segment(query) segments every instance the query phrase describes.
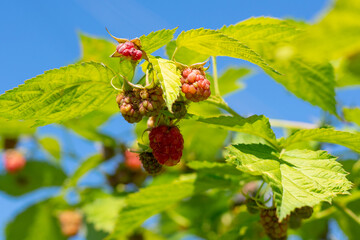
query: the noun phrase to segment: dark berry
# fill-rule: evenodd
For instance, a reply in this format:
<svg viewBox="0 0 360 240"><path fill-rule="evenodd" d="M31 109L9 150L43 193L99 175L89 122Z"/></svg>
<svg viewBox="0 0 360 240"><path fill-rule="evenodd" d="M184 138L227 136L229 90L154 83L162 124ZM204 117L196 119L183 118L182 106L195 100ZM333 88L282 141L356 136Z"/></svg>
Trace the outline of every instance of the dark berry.
<svg viewBox="0 0 360 240"><path fill-rule="evenodd" d="M136 48L136 47L133 42L128 41L127 42L119 44L116 49L116 51L120 54L125 57L134 60L132 61L137 61L141 59L142 57L142 51Z"/></svg>
<svg viewBox="0 0 360 240"><path fill-rule="evenodd" d="M301 225L302 221L301 217L300 217L296 214L294 214L292 213L289 218L289 227L292 229L298 229Z"/></svg>
<svg viewBox="0 0 360 240"><path fill-rule="evenodd" d="M177 102L173 103L172 108L173 113L176 119L180 119L184 117L187 113L186 104L184 101L175 101Z"/></svg>
<svg viewBox="0 0 360 240"><path fill-rule="evenodd" d="M197 102L205 100L211 95L210 86L210 81L206 79L204 70L195 69L187 68L182 72L181 85L182 83L182 91L185 95L188 100L195 102Z"/></svg>
<svg viewBox="0 0 360 240"><path fill-rule="evenodd" d="M277 216L276 215L276 210L277 209L273 208L271 209L262 209L260 213L260 221L266 233L272 240L281 239L286 239L288 226L288 219L284 219L281 223L279 220Z"/></svg>
<svg viewBox="0 0 360 240"><path fill-rule="evenodd" d="M142 164L144 169L150 174L155 174L159 173L162 169L162 165L160 165L158 161L155 159L154 155L150 152L144 152L140 154L140 160Z"/></svg>
<svg viewBox="0 0 360 240"><path fill-rule="evenodd" d="M11 173L15 173L21 170L25 167L26 163L26 160L23 154L20 152L16 150L8 149L10 150L6 150L3 155L4 161L4 166L7 172Z"/></svg>
<svg viewBox="0 0 360 240"><path fill-rule="evenodd" d="M180 160L182 156L182 152L184 145L184 141L179 129L174 126L167 126L163 125L158 127L153 128L149 134L150 146L153 151L154 156L160 164L170 166L176 165Z"/></svg>
<svg viewBox="0 0 360 240"><path fill-rule="evenodd" d="M249 198L245 200L245 204L249 213L251 214L255 214L259 212L259 208L255 200L251 198Z"/></svg>
<svg viewBox="0 0 360 240"><path fill-rule="evenodd" d="M296 208L294 212L296 212L294 213L300 217L300 218L305 219L310 218L313 212L313 208L308 206L303 206L305 207L297 208Z"/></svg>

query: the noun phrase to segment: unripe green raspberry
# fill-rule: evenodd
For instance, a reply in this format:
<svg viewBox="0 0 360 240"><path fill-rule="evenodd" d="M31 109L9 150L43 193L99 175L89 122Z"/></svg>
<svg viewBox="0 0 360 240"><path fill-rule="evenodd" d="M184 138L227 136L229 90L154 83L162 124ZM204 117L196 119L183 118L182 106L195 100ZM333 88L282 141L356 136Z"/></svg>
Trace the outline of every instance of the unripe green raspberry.
<svg viewBox="0 0 360 240"><path fill-rule="evenodd" d="M295 212L295 214L299 216L299 217L303 219L307 219L310 218L313 212L313 208L308 206L303 206L305 207L297 208L296 208L294 212Z"/></svg>
<svg viewBox="0 0 360 240"><path fill-rule="evenodd" d="M142 163L144 169L150 174L155 174L159 173L162 169L162 165L157 161L151 152L142 152L140 155L140 160Z"/></svg>

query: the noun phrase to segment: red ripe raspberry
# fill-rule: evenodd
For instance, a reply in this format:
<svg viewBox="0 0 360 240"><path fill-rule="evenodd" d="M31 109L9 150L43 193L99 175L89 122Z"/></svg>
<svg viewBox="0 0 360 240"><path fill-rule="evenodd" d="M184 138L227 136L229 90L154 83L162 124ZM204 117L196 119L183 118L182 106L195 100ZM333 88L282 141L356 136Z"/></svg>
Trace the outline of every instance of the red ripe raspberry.
<svg viewBox="0 0 360 240"><path fill-rule="evenodd" d="M140 154L140 159L145 170L150 174L155 174L159 173L162 169L162 165L160 165L158 161L155 158L152 152L144 152Z"/></svg>
<svg viewBox="0 0 360 240"><path fill-rule="evenodd" d="M197 102L205 100L211 95L210 86L210 81L205 78L205 74L204 71L196 69L186 68L182 73L181 83L182 85L182 91L185 95L188 100L195 102Z"/></svg>
<svg viewBox="0 0 360 240"><path fill-rule="evenodd" d="M133 170L137 170L141 169L141 163L139 158L139 154L138 153L134 153L127 150L124 154L125 161L125 165L129 168Z"/></svg>
<svg viewBox="0 0 360 240"><path fill-rule="evenodd" d="M152 129L149 135L150 145L153 151L154 156L160 164L170 166L176 165L180 160L182 156L182 152L184 145L184 141L179 129L177 127L165 126L164 125Z"/></svg>
<svg viewBox="0 0 360 240"><path fill-rule="evenodd" d="M4 153L4 162L6 171L10 173L15 173L21 170L25 167L26 161L26 160L22 153L19 152L15 150L6 150Z"/></svg>
<svg viewBox="0 0 360 240"><path fill-rule="evenodd" d="M281 239L286 239L287 235L288 223L288 219L284 219L281 223L279 220L277 216L276 215L276 210L277 209L274 208L270 209L262 209L260 213L260 221L266 233L272 240Z"/></svg>
<svg viewBox="0 0 360 240"><path fill-rule="evenodd" d="M142 51L135 48L137 47L132 42L128 41L127 42L119 44L116 49L118 53L124 56L125 57L132 59L132 60L137 61L141 59L142 57Z"/></svg>
<svg viewBox="0 0 360 240"><path fill-rule="evenodd" d="M77 235L82 223L82 217L78 212L70 210L69 210L62 212L59 216L60 226L61 224L61 230L64 235L64 236L69 237Z"/></svg>

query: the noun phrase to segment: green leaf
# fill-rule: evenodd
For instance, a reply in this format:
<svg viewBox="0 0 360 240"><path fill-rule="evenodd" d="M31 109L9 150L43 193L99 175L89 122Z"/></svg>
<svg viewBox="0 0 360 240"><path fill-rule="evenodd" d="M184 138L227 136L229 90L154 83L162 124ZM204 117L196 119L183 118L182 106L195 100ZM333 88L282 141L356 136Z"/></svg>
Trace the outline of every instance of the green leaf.
<svg viewBox="0 0 360 240"><path fill-rule="evenodd" d="M259 144L241 144L228 147L229 153L226 160L234 164L239 170L249 174L262 176L264 180L271 186L274 196L275 204L277 208L277 214L280 220L284 219L288 214L296 208L304 206L313 206L322 201L326 201L331 202L332 198L339 194L346 194L352 185L346 178L346 172L342 169L341 164L336 161L336 158L328 154L324 151L298 150L284 151L280 153L265 145Z"/></svg>
<svg viewBox="0 0 360 240"><path fill-rule="evenodd" d="M99 38L87 35L83 33L79 33L80 42L81 46L81 51L82 55L79 62L88 62L92 61L102 63L109 67L116 72L119 72L119 67L120 67L118 59L111 58L110 55L116 50L116 46L113 42L103 38Z"/></svg>
<svg viewBox="0 0 360 240"><path fill-rule="evenodd" d="M285 148L294 144L301 142L310 141L314 141L331 143L341 145L351 149L357 152L360 152L360 134L351 133L349 132L337 131L331 128L323 128L319 129L307 129L301 130L296 132L290 136L284 141L283 146Z"/></svg>
<svg viewBox="0 0 360 240"><path fill-rule="evenodd" d="M116 91L111 87L110 82L115 73L112 70L100 63L90 62L86 63L71 65L58 69L48 71L41 75L27 81L22 85L12 90L7 91L6 93L0 96L0 115L8 119L29 120L35 120L38 125L44 125L52 123L56 123L82 116L92 111L100 108L111 99L115 97Z"/></svg>
<svg viewBox="0 0 360 240"><path fill-rule="evenodd" d="M255 18L253 17L238 23L234 25L225 26L219 30L230 37L238 40L246 44L253 44L254 42L259 43L266 43L290 41L303 32L302 26L298 25L294 25L293 22L267 17L259 17Z"/></svg>
<svg viewBox="0 0 360 240"><path fill-rule="evenodd" d="M165 45L169 43L173 38L174 33L176 32L177 28L173 28L175 29L169 30L165 29L150 33L150 34L146 36L144 35L140 37L141 44L142 50L143 50L148 54L150 54L154 52Z"/></svg>
<svg viewBox="0 0 360 240"><path fill-rule="evenodd" d="M232 68L225 69L227 70L218 78L219 86L219 90L221 95L224 96L244 88L244 84L238 81L251 73L251 70L247 68L238 68L232 67ZM214 82L212 76L208 75L207 76L208 79L211 83L210 87L211 91L211 92L215 92L214 86Z"/></svg>
<svg viewBox="0 0 360 240"><path fill-rule="evenodd" d="M31 135L35 133L36 132L36 128L32 127L32 124L28 122L22 121L12 120L8 120L0 117L0 136L7 137L11 137L16 138L22 135Z"/></svg>
<svg viewBox="0 0 360 240"><path fill-rule="evenodd" d="M57 139L50 137L44 137L40 139L39 138L39 143L54 159L58 162L60 161L61 157L61 147Z"/></svg>
<svg viewBox="0 0 360 240"><path fill-rule="evenodd" d="M96 231L112 232L114 228L116 220L118 216L118 212L125 206L125 199L122 197L107 196L109 197L102 197L95 200L84 205L82 208L83 213L86 215L87 222L92 223Z"/></svg>
<svg viewBox="0 0 360 240"><path fill-rule="evenodd" d="M174 62L162 58L156 57L150 57L149 59L151 64L153 65L155 71L156 77L160 82L163 91L163 95L167 106L170 111L172 109L172 105L175 101L180 93L180 87L181 83L180 81L181 75Z"/></svg>
<svg viewBox="0 0 360 240"><path fill-rule="evenodd" d="M205 123L209 124L209 126L213 125L217 127L223 128L232 131L241 132L250 134L261 137L271 144L276 149L280 149L278 144L274 133L271 128L269 121L265 116L261 115L260 116L256 115L247 118L227 116L221 116L208 118L204 118L193 115L192 114L191 119Z"/></svg>
<svg viewBox="0 0 360 240"><path fill-rule="evenodd" d="M225 56L243 59L253 63L261 67L266 70L272 71L275 73L279 73L268 65L258 54L248 47L239 41L229 37L216 30L212 30L200 28L201 29L191 30L186 32L182 32L178 37L176 42L178 48L185 47L189 49L200 53L205 55L216 56Z"/></svg>
<svg viewBox="0 0 360 240"><path fill-rule="evenodd" d="M48 201L44 201L32 206L27 209L23 212L16 216L16 218L9 223L6 228L6 239L17 240L37 240L44 239L59 240L63 240L68 239L62 235L60 228L59 222L55 217L53 213L53 207Z"/></svg>
<svg viewBox="0 0 360 240"><path fill-rule="evenodd" d="M0 190L10 195L15 196L20 196L27 193L31 192L40 188L46 187L61 186L64 181L66 177L65 173L61 169L50 164L45 162L28 161L24 169L14 174L10 174L0 175Z"/></svg>
<svg viewBox="0 0 360 240"><path fill-rule="evenodd" d="M210 55L207 55L201 54L195 51L193 51L185 47L180 47L179 49L176 45L176 41L172 41L167 44L166 49L166 53L169 58L172 58L173 54L176 48L176 55L175 59L176 61L186 65L191 65L197 63L203 62L210 58Z"/></svg>
<svg viewBox="0 0 360 240"><path fill-rule="evenodd" d="M95 168L103 162L103 159L101 155L97 154L90 157L80 164L80 165L72 175L66 181L63 188L66 189L76 186L79 180L86 174L91 170Z"/></svg>
<svg viewBox="0 0 360 240"><path fill-rule="evenodd" d="M294 57L295 58L289 58L285 60L277 59L272 65L285 75L280 75L267 71L273 78L296 96L314 105L319 107L328 112L337 116L336 110L335 87L335 79L333 67L327 63L315 63Z"/></svg>
<svg viewBox="0 0 360 240"><path fill-rule="evenodd" d="M127 206L120 211L115 228L111 235L106 239L116 239L130 232L134 229L139 226L148 218L172 206L173 204L182 199L207 190L207 189L221 187L229 187L232 183L228 180L217 177L206 176L200 177L196 177L196 175L185 175L174 183L152 186L142 189L138 192L130 195L126 198Z"/></svg>
<svg viewBox="0 0 360 240"><path fill-rule="evenodd" d="M215 162L205 161L192 161L187 163L188 164L186 165L195 170L216 174L222 174L239 175L239 171L234 168L233 166L226 163Z"/></svg>
<svg viewBox="0 0 360 240"><path fill-rule="evenodd" d="M347 121L352 122L360 126L360 109L359 107L353 108L345 108L347 107L343 108L344 119Z"/></svg>
<svg viewBox="0 0 360 240"><path fill-rule="evenodd" d="M337 59L342 57L351 55L360 51L360 20L359 22L360 14L360 5L358 0L337 0L332 8L328 13L323 15L324 17L318 22L309 27L303 37L299 39L298 43L297 43L301 53L311 59L321 59L325 58L330 59Z"/></svg>
<svg viewBox="0 0 360 240"><path fill-rule="evenodd" d="M297 37L303 32L304 24L297 23L293 21L286 21L278 19L261 17L259 18L252 18L239 23L233 26L224 27L220 30L226 35L246 44L258 53L277 70L283 75L275 74L271 71L267 70L265 71L288 90L298 97L337 116L336 110L335 89L335 80L333 68L329 63L325 62L309 61L298 56L294 47L288 44L290 41Z"/></svg>

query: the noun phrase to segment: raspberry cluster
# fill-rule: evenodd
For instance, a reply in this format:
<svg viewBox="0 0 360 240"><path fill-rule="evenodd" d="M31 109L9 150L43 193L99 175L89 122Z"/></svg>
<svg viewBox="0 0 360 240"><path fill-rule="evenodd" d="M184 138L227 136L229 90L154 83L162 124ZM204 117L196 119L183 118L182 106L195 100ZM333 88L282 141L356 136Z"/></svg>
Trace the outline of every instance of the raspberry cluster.
<svg viewBox="0 0 360 240"><path fill-rule="evenodd" d="M173 166L177 164L180 160L182 156L182 152L184 145L184 141L179 129L174 126L169 126L161 125L163 126L156 127L152 129L149 135L150 144L150 148L153 150L153 154L156 159L160 164L169 166Z"/></svg>
<svg viewBox="0 0 360 240"><path fill-rule="evenodd" d="M211 95L210 86L210 81L205 78L205 72L202 70L187 68L182 71L181 85L182 83L182 91L185 95L188 100L195 102L197 102L205 100Z"/></svg>
<svg viewBox="0 0 360 240"><path fill-rule="evenodd" d="M60 226L61 224L61 230L64 235L64 236L69 237L77 235L82 223L82 216L77 212L72 210L68 210L63 212L59 215Z"/></svg>
<svg viewBox="0 0 360 240"><path fill-rule="evenodd" d="M285 219L281 222L279 222L279 220L277 216L276 215L276 208L271 208L273 209L262 209L260 213L260 221L266 233L270 238L270 239L274 240L287 239L288 220L289 219Z"/></svg>
<svg viewBox="0 0 360 240"><path fill-rule="evenodd" d="M142 164L144 169L150 174L155 174L159 173L162 169L162 165L160 165L158 161L155 159L154 155L150 152L144 152L140 154L140 160Z"/></svg>
<svg viewBox="0 0 360 240"><path fill-rule="evenodd" d="M4 166L7 172L11 173L15 173L21 170L25 167L26 163L26 160L24 156L21 152L11 149L5 151L3 156L4 158Z"/></svg>
<svg viewBox="0 0 360 240"><path fill-rule="evenodd" d="M162 96L162 91L160 87L158 87L151 89L135 89L121 93L117 96L116 100L120 109L121 113L127 122L132 123L139 122L145 116L152 116L157 115L162 108L164 106L165 102Z"/></svg>
<svg viewBox="0 0 360 240"><path fill-rule="evenodd" d="M127 41L127 42L119 44L116 48L116 51L124 57L132 59L133 61L137 61L141 59L142 57L142 51L135 48L135 46L133 42Z"/></svg>

